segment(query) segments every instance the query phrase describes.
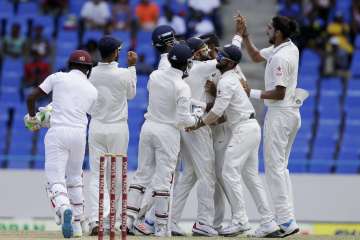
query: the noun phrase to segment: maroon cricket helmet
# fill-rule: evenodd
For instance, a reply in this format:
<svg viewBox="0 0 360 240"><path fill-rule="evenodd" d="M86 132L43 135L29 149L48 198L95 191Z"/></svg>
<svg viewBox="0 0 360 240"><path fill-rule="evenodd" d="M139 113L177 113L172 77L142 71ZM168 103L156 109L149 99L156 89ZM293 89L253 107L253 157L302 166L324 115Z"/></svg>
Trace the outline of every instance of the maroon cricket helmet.
<svg viewBox="0 0 360 240"><path fill-rule="evenodd" d="M72 52L69 58L68 62L70 63L74 63L86 65L93 65L91 56L87 51L81 50L74 50L76 51Z"/></svg>

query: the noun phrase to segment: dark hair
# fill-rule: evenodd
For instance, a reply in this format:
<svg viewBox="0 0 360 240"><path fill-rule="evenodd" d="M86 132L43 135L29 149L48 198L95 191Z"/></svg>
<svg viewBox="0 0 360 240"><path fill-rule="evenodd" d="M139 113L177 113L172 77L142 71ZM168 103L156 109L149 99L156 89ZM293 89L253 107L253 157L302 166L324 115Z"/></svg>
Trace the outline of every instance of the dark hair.
<svg viewBox="0 0 360 240"><path fill-rule="evenodd" d="M294 37L299 33L298 26L297 22L296 21L285 16L276 16L272 18L272 24L275 30L279 30L283 34L284 38L289 38Z"/></svg>

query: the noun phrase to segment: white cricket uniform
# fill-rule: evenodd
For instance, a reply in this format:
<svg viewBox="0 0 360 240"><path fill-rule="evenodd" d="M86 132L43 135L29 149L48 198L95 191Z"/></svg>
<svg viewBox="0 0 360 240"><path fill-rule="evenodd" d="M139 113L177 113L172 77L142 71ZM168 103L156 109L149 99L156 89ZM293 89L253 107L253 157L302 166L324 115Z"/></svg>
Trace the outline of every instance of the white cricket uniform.
<svg viewBox="0 0 360 240"><path fill-rule="evenodd" d="M49 75L39 87L47 94L52 93L52 106L53 108L50 123L50 127L45 136L45 171L48 184L47 190L56 213L62 205L72 206L74 219L79 221L83 216L84 206L82 168L84 158L86 142L87 114L94 105L97 97L97 91L89 81L84 73L78 70L72 70L67 73L60 72Z"/></svg>
<svg viewBox="0 0 360 240"><path fill-rule="evenodd" d="M196 123L196 118L190 114L190 99L191 93L189 87L182 78L183 72L172 67L162 70L157 70L152 73L148 82L149 99L149 103L145 117L146 120L141 129L139 147L138 168L134 175L130 188L128 200L128 215L137 218L144 195L131 191L131 185L137 185L143 188L152 187L156 196L154 199L156 219L158 223L167 224L168 218L169 196L172 174L174 173L180 149L180 129L184 129L185 127L192 126Z"/></svg>
<svg viewBox="0 0 360 240"><path fill-rule="evenodd" d="M297 81L299 54L298 48L290 40L274 48L273 46L268 48L263 49L259 52L267 61L265 72L265 90L273 90L277 86L281 86L286 87L286 92L283 100L265 100L265 104L267 108L264 125L264 146L265 174L267 182L269 186L276 214L278 224L286 223L290 220L295 218L294 213L292 190L289 172L287 168L292 145L294 141L296 134L301 125L301 119L299 110L294 101L294 97Z"/></svg>
<svg viewBox="0 0 360 240"><path fill-rule="evenodd" d="M222 170L224 161L224 157L225 151L231 136L231 131L229 127L227 121L216 125L211 126L213 142L213 146L215 157L215 172L217 180L215 187L214 201L215 209L214 222L213 226L217 228L222 224L224 220L225 210L225 194L223 189ZM239 79L247 80L241 69L239 63L234 70L237 74ZM217 85L218 82L222 74L218 71L218 72L212 74L209 78ZM211 96L207 96L209 102L213 102L215 100Z"/></svg>
<svg viewBox="0 0 360 240"><path fill-rule="evenodd" d="M158 67L159 70L163 70L169 67L171 67L171 65L169 61L168 60L168 53L164 53L160 55L160 59Z"/></svg>
<svg viewBox="0 0 360 240"><path fill-rule="evenodd" d="M261 131L259 125L255 119L249 119L255 112L255 111L248 97L242 87L237 74L233 69L224 73L219 80L217 87L217 96L215 100L214 107L210 110L217 115L221 116L225 113L228 126L231 132L231 136L225 150L222 171L223 188L230 203L232 215L232 223L244 223L248 222L245 207L243 192L241 184L241 177L249 190L256 204L258 210L262 218L262 222L270 222L273 218L273 216L266 199L266 193L258 173L258 152L261 136Z"/></svg>
<svg viewBox="0 0 360 240"><path fill-rule="evenodd" d="M134 66L127 68L119 68L116 61L109 63L105 63L99 62L98 66L94 67L91 74L90 81L98 91L98 98L91 114L91 119L89 129L89 146L90 168L91 176L90 174L89 217L90 222L98 221L99 168L100 156L106 153L127 154L128 144L129 140L128 119L128 99L132 99L136 94L136 70ZM104 205L104 216L108 216L110 209L109 195L110 187L110 161L105 162L105 170L106 181ZM116 165L116 203L118 207L121 190L121 161L119 158Z"/></svg>
<svg viewBox="0 0 360 240"><path fill-rule="evenodd" d="M174 202L172 208L172 221L176 223L180 221L181 215L188 196L191 190L197 181L199 182L197 189L198 209L197 220L202 223L207 225L212 226L214 213L214 191L216 179L215 174L215 159L210 127L205 126L194 131L190 132L181 131L181 140L180 157L183 161L184 165L183 173L174 190ZM189 85L191 90L192 104L195 108L198 103L206 106L205 82L209 79L209 74L218 70L216 68L217 60L211 60L209 61L193 61L193 65L189 72L189 76L185 80Z"/></svg>

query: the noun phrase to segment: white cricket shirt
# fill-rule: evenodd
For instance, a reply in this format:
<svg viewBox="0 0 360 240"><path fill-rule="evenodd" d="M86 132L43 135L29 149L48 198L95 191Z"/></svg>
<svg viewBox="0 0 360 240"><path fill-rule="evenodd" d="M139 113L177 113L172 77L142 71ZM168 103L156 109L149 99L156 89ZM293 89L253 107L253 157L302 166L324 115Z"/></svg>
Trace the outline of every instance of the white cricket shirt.
<svg viewBox="0 0 360 240"><path fill-rule="evenodd" d="M47 77L39 87L47 94L52 93L52 105L53 109L50 121L50 127L63 126L78 128L86 128L88 121L87 114L94 105L97 98L97 91L87 78L85 74L78 70L72 70L69 72L61 72L55 73Z"/></svg>
<svg viewBox="0 0 360 240"><path fill-rule="evenodd" d="M136 70L134 66L127 68L119 68L116 61L109 63L105 63L99 62L98 66L94 67L91 74L90 81L98 91L98 98L95 106L91 114L92 118L103 123L114 123L128 119L128 105L127 100L133 98L136 94L136 82L137 84Z"/></svg>
<svg viewBox="0 0 360 240"><path fill-rule="evenodd" d="M168 53L164 53L160 55L160 60L158 65L158 69L162 69L161 70L165 69L169 67L171 67L171 65L168 59Z"/></svg>
<svg viewBox="0 0 360 240"><path fill-rule="evenodd" d="M194 60L191 68L189 72L189 76L183 80L185 80L185 81L189 86L191 90L191 98L197 101L206 102L205 84L207 80L210 80L210 75L219 71L216 68L217 60L201 61Z"/></svg>
<svg viewBox="0 0 360 240"><path fill-rule="evenodd" d="M217 94L214 105L211 111L217 115L221 116L225 113L228 122L230 127L231 127L240 122L249 119L250 115L255 112L255 111L248 97L239 80L238 75L234 70L229 70L222 75L217 85Z"/></svg>
<svg viewBox="0 0 360 240"><path fill-rule="evenodd" d="M190 126L195 125L195 117L190 112L190 103L191 93L189 87L182 78L183 72L170 66L169 68L162 70L156 70L151 73L148 83L149 98L149 102L145 118L150 121L154 121L154 122L172 125L180 129Z"/></svg>
<svg viewBox="0 0 360 240"><path fill-rule="evenodd" d="M272 46L261 50L260 52L261 56L267 60L265 72L265 90L273 90L277 86L281 86L286 87L286 91L285 96L283 100L264 100L266 106L271 107L293 107L294 105L293 96L294 98L295 91L297 84L298 69L299 59L299 51L297 46L290 40L281 44L275 48Z"/></svg>

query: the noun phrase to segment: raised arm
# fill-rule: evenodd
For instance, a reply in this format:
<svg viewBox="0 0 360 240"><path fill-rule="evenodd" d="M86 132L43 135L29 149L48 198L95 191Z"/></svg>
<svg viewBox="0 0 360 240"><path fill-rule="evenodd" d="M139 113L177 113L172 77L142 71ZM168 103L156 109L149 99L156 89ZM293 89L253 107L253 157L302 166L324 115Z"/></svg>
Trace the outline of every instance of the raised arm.
<svg viewBox="0 0 360 240"><path fill-rule="evenodd" d="M245 17L238 14L238 15L234 17L236 26L236 34L241 36L242 38L242 43L253 62L262 62L266 60L266 59L261 56L260 52L257 48L253 43L251 39L247 30L247 25L246 19Z"/></svg>
<svg viewBox="0 0 360 240"><path fill-rule="evenodd" d="M127 84L127 99L131 99L135 97L136 93L136 85L137 81L136 70L135 66L137 61L137 55L135 52L129 51L128 54L128 70L130 71L129 78Z"/></svg>

